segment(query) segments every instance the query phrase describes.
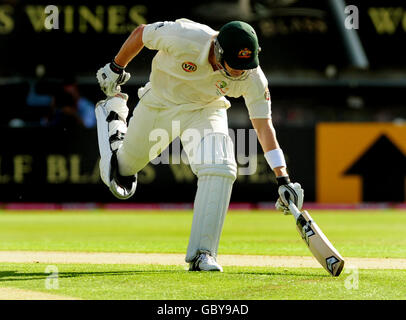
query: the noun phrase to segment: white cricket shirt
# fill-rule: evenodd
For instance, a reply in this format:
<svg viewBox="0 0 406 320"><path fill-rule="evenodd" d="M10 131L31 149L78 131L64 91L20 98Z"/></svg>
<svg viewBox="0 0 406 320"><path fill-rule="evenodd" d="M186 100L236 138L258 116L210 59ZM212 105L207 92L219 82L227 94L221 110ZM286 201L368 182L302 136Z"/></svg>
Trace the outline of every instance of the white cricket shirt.
<svg viewBox="0 0 406 320"><path fill-rule="evenodd" d="M158 51L153 59L149 83L143 88L139 90L139 96L149 105L158 108L169 108L176 105L188 110L193 110L207 107L228 108L231 104L224 96L237 98L243 96L250 118L271 118L271 103L267 80L260 66L251 72L248 78L242 81L232 81L223 76L219 70L214 71L208 60L210 46L214 36L219 33L205 25L186 19L179 19L174 22L158 22L146 25L143 32L143 43L147 48Z"/></svg>

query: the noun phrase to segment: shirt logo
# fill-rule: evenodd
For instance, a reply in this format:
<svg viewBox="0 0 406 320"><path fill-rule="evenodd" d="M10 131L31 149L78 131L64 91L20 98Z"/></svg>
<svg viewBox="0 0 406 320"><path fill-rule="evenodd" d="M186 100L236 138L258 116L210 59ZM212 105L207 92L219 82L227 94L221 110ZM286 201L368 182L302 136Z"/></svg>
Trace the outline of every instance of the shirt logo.
<svg viewBox="0 0 406 320"><path fill-rule="evenodd" d="M183 62L182 65L183 70L187 72L195 72L197 70L197 66L194 63L190 62Z"/></svg>
<svg viewBox="0 0 406 320"><path fill-rule="evenodd" d="M162 23L157 24L154 29L155 30L156 30L161 27L164 26L164 22L160 22Z"/></svg>
<svg viewBox="0 0 406 320"><path fill-rule="evenodd" d="M218 80L215 85L216 85L217 89L217 94L220 95L225 95L229 88L227 88L227 84L226 82L222 80Z"/></svg>
<svg viewBox="0 0 406 320"><path fill-rule="evenodd" d="M265 100L269 101L270 99L270 92L268 88L265 88L265 91L264 96Z"/></svg>
<svg viewBox="0 0 406 320"><path fill-rule="evenodd" d="M241 49L238 54L238 58L251 58L252 51L251 51L247 48L243 48L245 49Z"/></svg>

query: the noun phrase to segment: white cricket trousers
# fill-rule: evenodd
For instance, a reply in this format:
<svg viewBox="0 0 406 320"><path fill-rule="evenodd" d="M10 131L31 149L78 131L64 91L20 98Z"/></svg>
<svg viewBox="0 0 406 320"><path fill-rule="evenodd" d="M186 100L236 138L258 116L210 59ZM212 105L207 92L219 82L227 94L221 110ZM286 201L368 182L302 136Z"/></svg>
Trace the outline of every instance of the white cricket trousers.
<svg viewBox="0 0 406 320"><path fill-rule="evenodd" d="M202 252L208 252L216 259L220 236L231 196L232 186L236 176L237 168L234 156L232 141L228 133L228 126L226 109L204 108L186 112L176 105L165 109L154 108L144 104L141 99L134 111L129 123L128 130L122 145L117 154L120 172L123 175L132 175L143 169L148 163L159 155L175 138L179 136L192 168L198 179L198 187L194 201L194 213L191 232L185 262L191 262ZM216 160L202 163L202 145L205 145L204 157ZM162 144L157 149L157 140Z"/></svg>
<svg viewBox="0 0 406 320"><path fill-rule="evenodd" d="M154 108L144 105L141 100L134 110L133 115L130 119L127 132L122 146L118 152L118 161L121 174L126 176L135 174L144 168L150 161L154 159L178 136L180 136L183 147L191 163L194 160L189 158L194 156L200 142L195 136L197 132L201 138L209 132L216 133L221 133L229 137L228 128L227 114L225 109L205 108L192 111L182 111L177 105L167 109ZM162 137L165 132L168 136L168 141L165 142L155 137ZM158 149L158 145L163 147Z"/></svg>

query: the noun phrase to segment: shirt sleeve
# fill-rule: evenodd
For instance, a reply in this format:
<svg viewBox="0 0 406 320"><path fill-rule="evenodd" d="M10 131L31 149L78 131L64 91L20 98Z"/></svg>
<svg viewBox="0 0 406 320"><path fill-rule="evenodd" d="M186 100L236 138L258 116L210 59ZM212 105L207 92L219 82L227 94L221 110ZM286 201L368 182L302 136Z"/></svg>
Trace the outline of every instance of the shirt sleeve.
<svg viewBox="0 0 406 320"><path fill-rule="evenodd" d="M254 74L250 78L250 80L243 95L247 109L248 109L250 119L262 118L265 119L271 118L271 100L270 93L268 87L268 82L262 70L258 67Z"/></svg>
<svg viewBox="0 0 406 320"><path fill-rule="evenodd" d="M149 24L144 27L142 39L145 46L149 49L154 50L158 50L166 52L170 54L176 54L183 45L182 42L182 27L180 23L169 21L165 21L163 22L157 22Z"/></svg>

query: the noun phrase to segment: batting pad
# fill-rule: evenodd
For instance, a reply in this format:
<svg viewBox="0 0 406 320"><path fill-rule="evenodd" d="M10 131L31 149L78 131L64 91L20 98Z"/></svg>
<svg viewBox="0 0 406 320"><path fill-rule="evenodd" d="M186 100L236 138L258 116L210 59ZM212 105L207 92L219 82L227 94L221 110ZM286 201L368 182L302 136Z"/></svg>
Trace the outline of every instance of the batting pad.
<svg viewBox="0 0 406 320"><path fill-rule="evenodd" d="M230 177L209 175L204 175L198 178L198 187L194 204L194 213L191 232L185 262L192 262L201 250L209 252L216 259L219 242L224 222L228 208L234 179Z"/></svg>
<svg viewBox="0 0 406 320"><path fill-rule="evenodd" d="M97 123L97 130L99 150L101 159L99 164L100 170L100 175L103 182L108 186L110 186L110 163L112 152L110 147L109 136L109 130L108 123L106 120L108 115L107 110L102 104L96 107L95 112Z"/></svg>

